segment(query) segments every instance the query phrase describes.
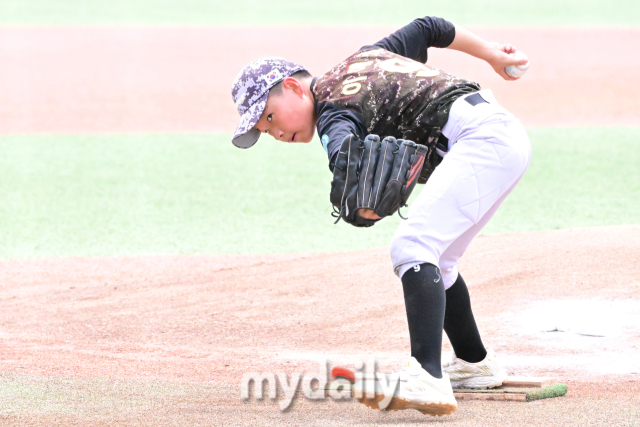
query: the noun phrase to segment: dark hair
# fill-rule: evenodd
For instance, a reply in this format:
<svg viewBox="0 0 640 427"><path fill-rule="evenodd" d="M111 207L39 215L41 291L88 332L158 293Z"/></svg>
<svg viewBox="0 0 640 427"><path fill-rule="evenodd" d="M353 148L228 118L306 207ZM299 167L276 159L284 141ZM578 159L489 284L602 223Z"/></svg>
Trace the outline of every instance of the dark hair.
<svg viewBox="0 0 640 427"><path fill-rule="evenodd" d="M298 79L305 79L307 78L312 77L310 73L309 72L305 70L301 70L289 76L290 77ZM278 83L269 90L270 95L271 94L278 95L278 96L282 94L283 91L282 86L282 81Z"/></svg>

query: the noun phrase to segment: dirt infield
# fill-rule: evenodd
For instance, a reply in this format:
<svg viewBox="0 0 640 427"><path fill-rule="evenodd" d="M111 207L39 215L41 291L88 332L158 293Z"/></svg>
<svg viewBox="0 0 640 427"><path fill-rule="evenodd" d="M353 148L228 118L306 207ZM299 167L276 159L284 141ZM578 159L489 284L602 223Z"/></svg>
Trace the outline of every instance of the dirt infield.
<svg viewBox="0 0 640 427"><path fill-rule="evenodd" d="M352 364L364 355L375 355L381 362L381 371L393 372L408 354L408 338L400 282L391 272L386 248L349 253L272 256L208 256L56 259L0 262L0 295L4 309L0 314L1 359L0 417L9 424L118 424L171 425L181 422L202 425L323 425L410 423L433 420L413 411L381 414L354 403L296 401L292 411L281 415L275 403L241 402L238 385L243 372L316 372L319 357L328 357L335 363ZM495 348L512 374L555 376L571 386L568 397L534 403L461 403L459 411L446 421L454 425L640 425L640 263L640 225L478 237L461 263L461 270L470 286L476 315L487 344Z"/></svg>
<svg viewBox="0 0 640 427"><path fill-rule="evenodd" d="M230 83L245 64L263 55L280 55L306 65L314 74L321 74L363 45L373 43L396 29L379 27L232 28L208 27L197 28L75 27L30 28L0 27L0 134L64 133L189 132L232 132L238 118L230 98ZM585 126L640 125L640 89L633 82L640 78L640 57L633 55L640 32L637 28L473 28L489 40L513 43L529 55L532 65L526 77L516 84L503 81L484 63L456 52L433 49L429 63L493 89L499 100L528 126Z"/></svg>

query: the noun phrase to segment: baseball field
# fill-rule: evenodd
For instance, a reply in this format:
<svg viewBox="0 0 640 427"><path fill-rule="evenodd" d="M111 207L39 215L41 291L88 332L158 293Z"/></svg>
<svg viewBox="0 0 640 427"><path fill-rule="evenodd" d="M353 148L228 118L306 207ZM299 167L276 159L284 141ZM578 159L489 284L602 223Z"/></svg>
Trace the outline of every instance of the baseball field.
<svg viewBox="0 0 640 427"><path fill-rule="evenodd" d="M424 2L302 1L140 0L86 1L3 0L0 4L0 309L0 426L132 425L302 426L447 424L453 426L640 426L640 57L636 54L640 31L640 3L624 0L453 1L433 8ZM445 418L428 418L416 411L379 412L354 402L296 400L289 411L281 412L276 401L240 400L240 379L247 372L316 372L320 358L350 367L362 357L375 356L383 372L394 372L410 353L401 282L391 271L388 243L400 219L394 216L366 230L333 223L328 195L331 175L321 143L287 145L264 137L252 150L239 150L229 143L238 118L230 94L231 83L243 65L263 55L279 55L303 64L317 76L362 46L376 41L415 18L426 15L442 16L490 40L511 43L528 54L532 69L518 82L504 82L486 64L457 52L431 49L429 63L492 89L498 100L525 124L533 146L532 164L525 177L461 260L460 269L469 285L483 340L501 357L510 375L553 376L570 387L567 396L532 402L461 401L457 412ZM452 352L445 336L444 352Z"/></svg>

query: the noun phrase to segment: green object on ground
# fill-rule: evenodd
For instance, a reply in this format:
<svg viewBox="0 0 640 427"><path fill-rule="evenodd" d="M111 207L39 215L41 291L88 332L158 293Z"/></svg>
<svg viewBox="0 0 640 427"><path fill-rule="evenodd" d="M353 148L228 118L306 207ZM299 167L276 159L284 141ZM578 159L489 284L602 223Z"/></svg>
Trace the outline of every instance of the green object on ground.
<svg viewBox="0 0 640 427"><path fill-rule="evenodd" d="M544 399L563 396L567 394L568 388L565 384L559 383L544 388L538 389L528 389L527 394L527 402L531 401Z"/></svg>
<svg viewBox="0 0 640 427"><path fill-rule="evenodd" d="M328 198L331 178L325 153L317 139L309 145L279 143L266 136L251 150L240 150L232 146L229 135L162 134L158 135L30 136L0 136L0 259L104 255L335 252L387 246L400 220L397 216L383 220L372 228L357 229L341 222L334 226ZM529 128L533 146L533 158L529 171L482 233L508 233L561 228L602 226L638 223L640 208L640 128Z"/></svg>
<svg viewBox="0 0 640 427"><path fill-rule="evenodd" d="M76 0L3 0L0 4L0 24L6 24L115 25L198 24L231 25L307 25L311 24L332 25L402 25L418 17L428 15L444 17L459 24L490 25L640 25L640 3L632 0L564 0L560 2L553 0L538 0L526 2L514 2L510 0L456 0L448 2L430 3L415 0L403 2L401 7L382 0L326 0L319 6L317 2L309 0L291 2L287 0L260 1L256 0L237 0L233 2L218 0L106 0L97 1Z"/></svg>

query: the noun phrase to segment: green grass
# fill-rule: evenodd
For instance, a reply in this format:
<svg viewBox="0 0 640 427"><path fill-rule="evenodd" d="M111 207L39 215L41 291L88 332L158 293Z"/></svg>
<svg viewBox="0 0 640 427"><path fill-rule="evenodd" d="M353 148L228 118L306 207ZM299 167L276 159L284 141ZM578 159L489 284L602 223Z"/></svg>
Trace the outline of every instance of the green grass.
<svg viewBox="0 0 640 427"><path fill-rule="evenodd" d="M266 138L249 151L233 148L227 135L160 135L43 136L0 136L0 258L16 258L97 255L226 253L256 253L342 251L386 245L399 221L398 216L386 219L370 229L356 229L344 223L334 225L328 196L330 176L324 152L316 141L310 145L288 145ZM530 129L534 152L530 170L486 229L485 233L506 233L548 229L638 223L640 210L640 128L596 128L552 129Z"/></svg>
<svg viewBox="0 0 640 427"><path fill-rule="evenodd" d="M486 233L507 233L538 230L630 224L640 224L640 128L548 128L528 129L533 149L532 161L528 172L485 229Z"/></svg>
<svg viewBox="0 0 640 427"><path fill-rule="evenodd" d="M311 24L354 25L382 24L401 25L417 17L428 15L442 16L461 24L504 25L640 25L640 3L634 0L553 0L517 1L507 0L458 0L427 3L415 0L392 3L382 0L328 0L321 2L306 0L292 2L288 0L239 0L231 2L222 0L3 0L0 4L0 24L235 24L306 25Z"/></svg>

